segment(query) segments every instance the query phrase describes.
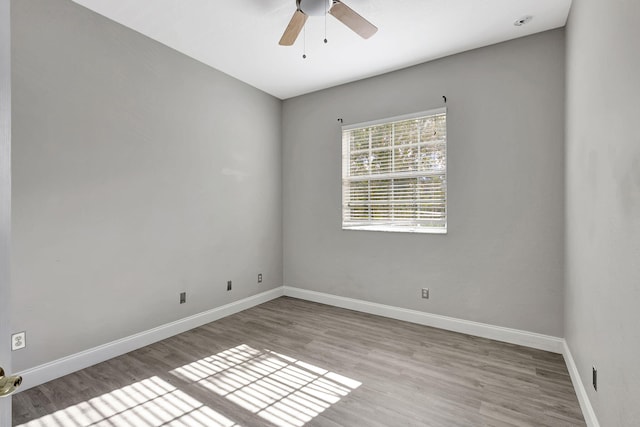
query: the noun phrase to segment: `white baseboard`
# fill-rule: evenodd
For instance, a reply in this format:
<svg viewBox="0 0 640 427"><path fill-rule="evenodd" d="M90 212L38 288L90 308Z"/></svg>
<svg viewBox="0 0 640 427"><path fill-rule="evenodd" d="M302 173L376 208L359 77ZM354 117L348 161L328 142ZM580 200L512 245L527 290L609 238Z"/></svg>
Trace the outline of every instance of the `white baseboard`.
<svg viewBox="0 0 640 427"><path fill-rule="evenodd" d="M496 340L562 354L564 358L586 422L588 427L600 427L568 346L564 339L520 330L465 320L328 294L287 286L283 286L182 319L75 354L17 373L23 377L23 383L19 391L23 391L52 380L192 329L269 301L283 295L409 322Z"/></svg>
<svg viewBox="0 0 640 427"><path fill-rule="evenodd" d="M283 295L283 286L278 288L268 291L200 313L133 335L90 349L20 372L15 374L23 376L23 383L19 390L20 392L52 380L151 344L200 326L258 305Z"/></svg>
<svg viewBox="0 0 640 427"><path fill-rule="evenodd" d="M601 427L598 421L593 408L591 404L586 390L579 374L579 372L574 360L567 342L564 340L563 347L563 354L573 385L575 391L586 423L588 427Z"/></svg>
<svg viewBox="0 0 640 427"><path fill-rule="evenodd" d="M344 297L292 287L284 286L284 295L296 298L325 304L409 322L472 335L548 351L563 354L587 427L600 427L600 426L581 379L565 338L561 338L487 324L438 315Z"/></svg>
<svg viewBox="0 0 640 427"><path fill-rule="evenodd" d="M284 286L284 295L305 300L316 302L390 318L486 338L562 354L564 340L561 338L509 328L433 314L349 298L292 287Z"/></svg>

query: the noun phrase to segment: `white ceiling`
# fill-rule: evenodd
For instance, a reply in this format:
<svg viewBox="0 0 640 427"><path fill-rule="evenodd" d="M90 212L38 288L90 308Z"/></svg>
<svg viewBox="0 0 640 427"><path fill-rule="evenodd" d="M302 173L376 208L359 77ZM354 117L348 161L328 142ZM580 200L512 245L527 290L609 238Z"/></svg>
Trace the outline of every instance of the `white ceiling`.
<svg viewBox="0 0 640 427"><path fill-rule="evenodd" d="M346 4L377 26L380 30L369 40L362 39L330 15L326 19L328 44L324 45L325 16L310 16L306 24L306 59L303 59L303 33L292 47L279 46L278 42L295 9L295 0L73 0L92 10L268 93L283 99L398 69L468 50L564 26L572 0L343 0ZM529 14L534 19L525 26L513 26L514 21Z"/></svg>

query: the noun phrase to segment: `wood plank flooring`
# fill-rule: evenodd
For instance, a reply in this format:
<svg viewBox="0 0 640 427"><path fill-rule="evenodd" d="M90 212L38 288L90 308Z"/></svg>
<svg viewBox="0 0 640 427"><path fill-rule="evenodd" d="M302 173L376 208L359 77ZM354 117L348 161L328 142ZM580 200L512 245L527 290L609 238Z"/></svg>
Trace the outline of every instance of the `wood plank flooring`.
<svg viewBox="0 0 640 427"><path fill-rule="evenodd" d="M13 424L43 427L92 426L329 426L585 426L584 421L562 356L546 352L299 300L283 297L20 393L13 398Z"/></svg>

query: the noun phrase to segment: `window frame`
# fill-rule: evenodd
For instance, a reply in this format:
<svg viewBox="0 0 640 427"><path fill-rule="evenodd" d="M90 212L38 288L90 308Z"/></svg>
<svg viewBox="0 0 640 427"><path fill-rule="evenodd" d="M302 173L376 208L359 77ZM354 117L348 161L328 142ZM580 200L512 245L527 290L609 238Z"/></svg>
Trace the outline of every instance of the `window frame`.
<svg viewBox="0 0 640 427"><path fill-rule="evenodd" d="M341 201L342 219L342 230L377 231L411 233L442 234L448 234L448 184L447 180L448 172L448 112L446 106L428 110L369 121L345 125L341 126L342 169L341 188L342 192ZM427 172L397 172L391 171L385 174L380 174L381 178L386 175L389 179L416 178L431 176L442 176L444 181L441 188L444 192L444 219L442 225L434 226L426 226L417 224L418 220L393 223L381 224L364 223L356 224L345 221L347 209L346 207L349 192L346 188L346 183L357 181L359 179L351 179L351 141L345 142L345 133L353 130L406 121L419 118L424 118L445 114L445 124L444 153L445 163L443 172L431 170ZM376 174L370 174L367 180L370 184ZM393 141L390 150L394 152L395 141ZM369 143L369 151L374 150ZM402 144L406 147L412 144ZM371 195L367 201L371 201ZM419 141L416 145L421 144ZM389 198L385 200L393 200Z"/></svg>

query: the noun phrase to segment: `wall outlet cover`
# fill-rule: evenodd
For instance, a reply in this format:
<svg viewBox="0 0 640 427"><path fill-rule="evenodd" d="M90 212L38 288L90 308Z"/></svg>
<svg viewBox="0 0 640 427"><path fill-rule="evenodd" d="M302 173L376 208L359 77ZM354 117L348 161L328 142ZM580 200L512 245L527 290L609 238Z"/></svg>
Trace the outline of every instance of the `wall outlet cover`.
<svg viewBox="0 0 640 427"><path fill-rule="evenodd" d="M12 351L18 350L26 347L26 332L24 331L22 332L16 333L12 335L12 346L11 344Z"/></svg>

